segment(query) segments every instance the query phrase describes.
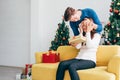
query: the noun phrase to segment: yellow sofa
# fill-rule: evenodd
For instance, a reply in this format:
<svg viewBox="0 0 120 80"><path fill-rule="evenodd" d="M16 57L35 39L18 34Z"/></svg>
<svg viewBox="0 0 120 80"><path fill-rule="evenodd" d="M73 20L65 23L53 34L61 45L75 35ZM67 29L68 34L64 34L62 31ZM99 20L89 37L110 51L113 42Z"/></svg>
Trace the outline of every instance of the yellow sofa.
<svg viewBox="0 0 120 80"><path fill-rule="evenodd" d="M82 70L79 70L77 71L80 77L80 80L120 80L120 46L116 46L115 44L115 46L109 45L110 46L104 45L100 45L102 46L99 46L97 53L97 63L96 61L97 66L94 68ZM59 62L57 63L41 63L42 57L42 52L36 52L35 55L36 62L37 63L33 64L32 69L32 80L55 80L57 67L58 67ZM75 48L71 46L61 46L57 49L57 52L61 53L60 54L60 59L61 61L64 60L72 58L74 58L77 54L79 50L78 50ZM69 72L67 71L65 72L65 76L64 80L71 80L69 74Z"/></svg>

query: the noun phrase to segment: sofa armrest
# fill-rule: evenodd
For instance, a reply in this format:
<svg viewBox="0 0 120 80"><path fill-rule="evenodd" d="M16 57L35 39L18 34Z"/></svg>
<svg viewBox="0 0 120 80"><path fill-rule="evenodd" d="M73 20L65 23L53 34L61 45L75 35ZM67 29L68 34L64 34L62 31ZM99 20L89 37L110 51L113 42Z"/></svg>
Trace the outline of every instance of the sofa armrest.
<svg viewBox="0 0 120 80"><path fill-rule="evenodd" d="M46 53L44 52L37 52L36 51L35 56L36 63L41 63L42 61L42 54Z"/></svg>
<svg viewBox="0 0 120 80"><path fill-rule="evenodd" d="M108 72L114 73L116 76L116 80L120 80L120 55L116 55L109 61L108 66Z"/></svg>

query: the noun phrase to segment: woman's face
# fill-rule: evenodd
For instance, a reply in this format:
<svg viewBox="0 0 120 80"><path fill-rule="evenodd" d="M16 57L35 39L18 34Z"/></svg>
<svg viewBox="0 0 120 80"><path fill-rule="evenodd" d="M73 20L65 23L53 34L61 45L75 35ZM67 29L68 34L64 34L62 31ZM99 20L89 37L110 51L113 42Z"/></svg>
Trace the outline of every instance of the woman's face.
<svg viewBox="0 0 120 80"><path fill-rule="evenodd" d="M83 31L86 32L87 32L87 26L82 26Z"/></svg>

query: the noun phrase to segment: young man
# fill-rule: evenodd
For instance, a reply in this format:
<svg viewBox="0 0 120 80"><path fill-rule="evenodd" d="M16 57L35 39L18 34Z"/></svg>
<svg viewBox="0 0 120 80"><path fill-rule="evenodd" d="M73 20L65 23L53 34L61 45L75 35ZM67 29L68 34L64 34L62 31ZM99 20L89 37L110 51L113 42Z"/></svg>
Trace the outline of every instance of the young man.
<svg viewBox="0 0 120 80"><path fill-rule="evenodd" d="M69 7L65 10L64 17L65 21L70 21L70 25L73 31L74 35L75 36L79 35L79 30L78 29L80 25L81 22L86 18L91 18L93 21L94 28L97 33L100 33L102 30L102 25L95 11L89 8L84 9L80 9L76 10L74 8L70 7ZM89 24L89 22L86 22L86 24Z"/></svg>

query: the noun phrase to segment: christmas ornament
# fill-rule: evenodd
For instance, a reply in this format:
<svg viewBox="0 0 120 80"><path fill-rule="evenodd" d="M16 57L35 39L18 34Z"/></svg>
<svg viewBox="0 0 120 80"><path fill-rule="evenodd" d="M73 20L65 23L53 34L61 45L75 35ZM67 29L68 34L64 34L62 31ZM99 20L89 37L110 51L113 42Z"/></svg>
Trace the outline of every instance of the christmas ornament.
<svg viewBox="0 0 120 80"><path fill-rule="evenodd" d="M66 40L65 36L64 38L63 36L63 40Z"/></svg>
<svg viewBox="0 0 120 80"><path fill-rule="evenodd" d="M111 2L111 4L114 4L114 2Z"/></svg>
<svg viewBox="0 0 120 80"><path fill-rule="evenodd" d="M116 40L115 38L113 42L116 42Z"/></svg>
<svg viewBox="0 0 120 80"><path fill-rule="evenodd" d="M120 2L118 2L117 5L120 6Z"/></svg>
<svg viewBox="0 0 120 80"><path fill-rule="evenodd" d="M113 11L111 7L109 11L112 12Z"/></svg>
<svg viewBox="0 0 120 80"><path fill-rule="evenodd" d="M64 16L62 14L62 20L64 20Z"/></svg>
<svg viewBox="0 0 120 80"><path fill-rule="evenodd" d="M119 10L115 9L114 8L114 13L118 14L119 12Z"/></svg>
<svg viewBox="0 0 120 80"><path fill-rule="evenodd" d="M107 41L107 44L110 45L110 43L111 42Z"/></svg>
<svg viewBox="0 0 120 80"><path fill-rule="evenodd" d="M111 25L110 22L106 25L109 26Z"/></svg>

